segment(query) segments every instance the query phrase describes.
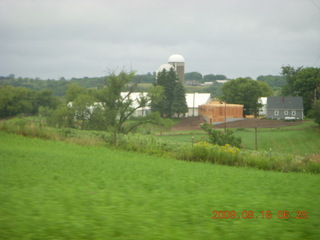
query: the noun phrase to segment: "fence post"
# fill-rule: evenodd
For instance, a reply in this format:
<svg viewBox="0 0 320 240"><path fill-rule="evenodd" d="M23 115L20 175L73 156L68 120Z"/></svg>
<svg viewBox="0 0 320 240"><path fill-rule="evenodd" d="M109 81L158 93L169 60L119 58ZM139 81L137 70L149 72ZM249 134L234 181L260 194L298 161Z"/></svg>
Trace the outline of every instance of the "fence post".
<svg viewBox="0 0 320 240"><path fill-rule="evenodd" d="M272 150L270 147L269 156L270 161L271 160L271 156Z"/></svg>
<svg viewBox="0 0 320 240"><path fill-rule="evenodd" d="M258 150L258 144L257 131L257 127L255 127L255 150Z"/></svg>

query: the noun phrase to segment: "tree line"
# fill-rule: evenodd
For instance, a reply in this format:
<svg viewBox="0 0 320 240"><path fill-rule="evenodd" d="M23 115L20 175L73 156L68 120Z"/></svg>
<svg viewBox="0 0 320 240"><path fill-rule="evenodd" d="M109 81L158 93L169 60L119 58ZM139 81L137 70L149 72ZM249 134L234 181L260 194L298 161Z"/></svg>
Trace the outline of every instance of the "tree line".
<svg viewBox="0 0 320 240"><path fill-rule="evenodd" d="M60 103L59 99L53 96L51 90L47 90L37 91L29 89L22 87L4 86L0 86L0 118L5 118L15 116L20 114L29 115L33 115L37 114L40 107L46 107L51 109L55 109Z"/></svg>
<svg viewBox="0 0 320 240"><path fill-rule="evenodd" d="M14 116L18 114L37 114L40 108L45 112L43 109L56 109L59 104L59 99L55 96L62 96L66 102L74 101L78 109L81 104L87 105L95 101L101 101L101 92L105 91L108 86L107 79L111 76L102 78L87 78L66 80L62 77L59 81L34 79L24 79L16 78L12 74L6 77L0 77L0 117L5 117ZM219 84L215 82L206 88L206 92L211 92L213 97L217 97L229 103L244 104L244 114L255 114L260 106L256 99L273 95L276 88L279 95L288 96L302 96L304 103L305 115L312 117L317 117L317 109L320 93L320 68L310 68L283 66L281 76L258 76L257 81L250 78L240 78L231 80L224 84ZM152 88L148 89L152 108L155 112L159 112L162 117L182 116L187 111L184 98L185 94L185 88L177 81L174 70L160 73L156 82L154 75L150 73L146 74L149 80L153 82ZM142 76L128 73L130 81L118 86L123 91L139 91L139 83ZM190 76L200 76L195 71ZM67 104L60 100L60 104L65 106ZM93 120L96 115L92 115ZM78 95L82 97L77 98Z"/></svg>
<svg viewBox="0 0 320 240"><path fill-rule="evenodd" d="M84 88L100 88L104 86L104 77L94 77L72 78L67 81L63 76L58 80L49 79L45 80L38 78L24 78L20 77L16 78L14 74L11 74L7 76L0 76L0 85L6 85L18 87L23 87L38 91L47 89L51 90L54 96L64 96L67 90L70 83L75 83ZM216 80L227 80L226 76L222 74L211 74L203 75L198 72L190 72L185 74L185 79L188 81L195 81L199 83L208 82L213 82L217 90L218 86ZM262 76L262 75L257 78L258 81L266 82L273 90L279 90L285 83L285 78L282 76L271 76L273 75ZM155 73L150 73L145 74L136 74L132 80L141 83L151 84L155 83L156 79ZM145 87L139 85L139 90L145 91L149 90ZM202 90L208 92L212 91L208 85L208 89Z"/></svg>
<svg viewBox="0 0 320 240"><path fill-rule="evenodd" d="M256 100L261 97L273 96L274 92L270 85L277 88L279 96L299 96L303 97L304 113L307 117L315 117L317 122L320 123L319 109L320 87L320 68L309 67L305 68L301 67L295 68L289 65L282 67L281 77L269 76L259 76L257 81L247 78L240 78L229 81L222 86L222 99L229 103L243 104L245 114L255 114L261 106Z"/></svg>

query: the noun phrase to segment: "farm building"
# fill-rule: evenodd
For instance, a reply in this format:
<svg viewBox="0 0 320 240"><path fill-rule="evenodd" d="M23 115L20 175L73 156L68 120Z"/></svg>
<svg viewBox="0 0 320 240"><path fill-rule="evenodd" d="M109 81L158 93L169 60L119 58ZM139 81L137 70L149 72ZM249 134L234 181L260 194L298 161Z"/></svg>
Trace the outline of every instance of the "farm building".
<svg viewBox="0 0 320 240"><path fill-rule="evenodd" d="M186 100L188 108L188 111L185 116L188 117L194 116L198 116L198 109L199 105L207 104L211 100L210 93L186 93ZM151 113L151 111L150 102L147 106L138 108L137 107L139 106L138 100L142 97L147 97L149 93L145 92L132 92L130 95L130 100L132 100L131 108L137 108L134 112L133 116L138 117L146 116L147 115ZM92 113L94 108L98 107L96 106L101 106L101 103L94 103L93 106L87 106L91 113ZM129 92L121 92L121 97L124 99L128 93ZM70 101L67 105L68 107L72 107L74 105Z"/></svg>
<svg viewBox="0 0 320 240"><path fill-rule="evenodd" d="M128 96L128 92L121 92L121 98L124 99L129 99L132 101L131 106L131 108L136 108L136 109L132 116L136 117L140 117L145 116L151 113L151 109L149 105L149 103L147 106L138 108L139 104L139 102L138 102L141 97L147 98L147 92L132 92L128 98L127 94ZM88 119L92 113L94 109L98 107L102 107L102 105L100 102L96 102L92 105L87 107L90 113L87 113L88 117L87 115ZM72 108L74 103L70 102L66 105L70 108Z"/></svg>
<svg viewBox="0 0 320 240"><path fill-rule="evenodd" d="M151 113L151 108L149 105L149 103L147 106L138 108L139 104L138 100L142 97L145 98L147 98L148 95L147 92L132 92L130 95L130 100L132 100L132 104L131 106L132 108L137 108L135 111L133 115L133 116L138 117L146 116L147 115ZM128 93L129 92L121 92L121 97L124 98L125 98Z"/></svg>
<svg viewBox="0 0 320 240"><path fill-rule="evenodd" d="M186 93L186 100L188 108L188 113L187 111L186 117L198 116L199 114L199 113L198 109L200 105L206 104L210 102L211 100L211 98L210 93Z"/></svg>
<svg viewBox="0 0 320 240"><path fill-rule="evenodd" d="M288 96L287 97L281 96L283 97L278 97L272 96L274 97L267 97L266 112L266 117L272 119L281 119L285 120L286 119L288 120L299 119L303 120L303 102L302 97L298 97Z"/></svg>
<svg viewBox="0 0 320 240"><path fill-rule="evenodd" d="M215 100L211 102L210 103L199 106L199 115L203 117L204 118L206 122L211 123L219 124L219 123L235 121L239 120L243 120L243 105L237 104L229 104L219 101Z"/></svg>

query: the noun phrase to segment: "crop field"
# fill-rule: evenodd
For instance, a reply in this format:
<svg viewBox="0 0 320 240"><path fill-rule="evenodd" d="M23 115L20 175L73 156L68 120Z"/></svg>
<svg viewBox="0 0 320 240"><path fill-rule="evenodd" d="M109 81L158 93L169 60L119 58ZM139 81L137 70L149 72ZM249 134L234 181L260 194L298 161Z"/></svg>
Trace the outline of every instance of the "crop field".
<svg viewBox="0 0 320 240"><path fill-rule="evenodd" d="M23 137L0 132L0 239L154 239L320 239L320 211L319 207L320 197L320 176L306 173L283 173L244 168L221 166L205 163L187 162L109 149L104 147L80 146L62 142Z"/></svg>

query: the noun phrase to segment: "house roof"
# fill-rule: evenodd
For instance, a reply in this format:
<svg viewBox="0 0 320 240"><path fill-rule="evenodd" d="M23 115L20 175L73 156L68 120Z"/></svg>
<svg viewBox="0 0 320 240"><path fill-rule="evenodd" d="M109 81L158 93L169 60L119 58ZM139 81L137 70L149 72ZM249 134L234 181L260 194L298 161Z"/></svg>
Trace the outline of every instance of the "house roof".
<svg viewBox="0 0 320 240"><path fill-rule="evenodd" d="M198 108L199 105L202 105L207 103L210 102L211 98L210 93L186 93L186 100L188 108Z"/></svg>
<svg viewBox="0 0 320 240"><path fill-rule="evenodd" d="M283 97L285 96L279 97L273 96L271 97L267 97L267 108L270 109L298 109L303 110L303 104L302 97L297 97L289 96Z"/></svg>

